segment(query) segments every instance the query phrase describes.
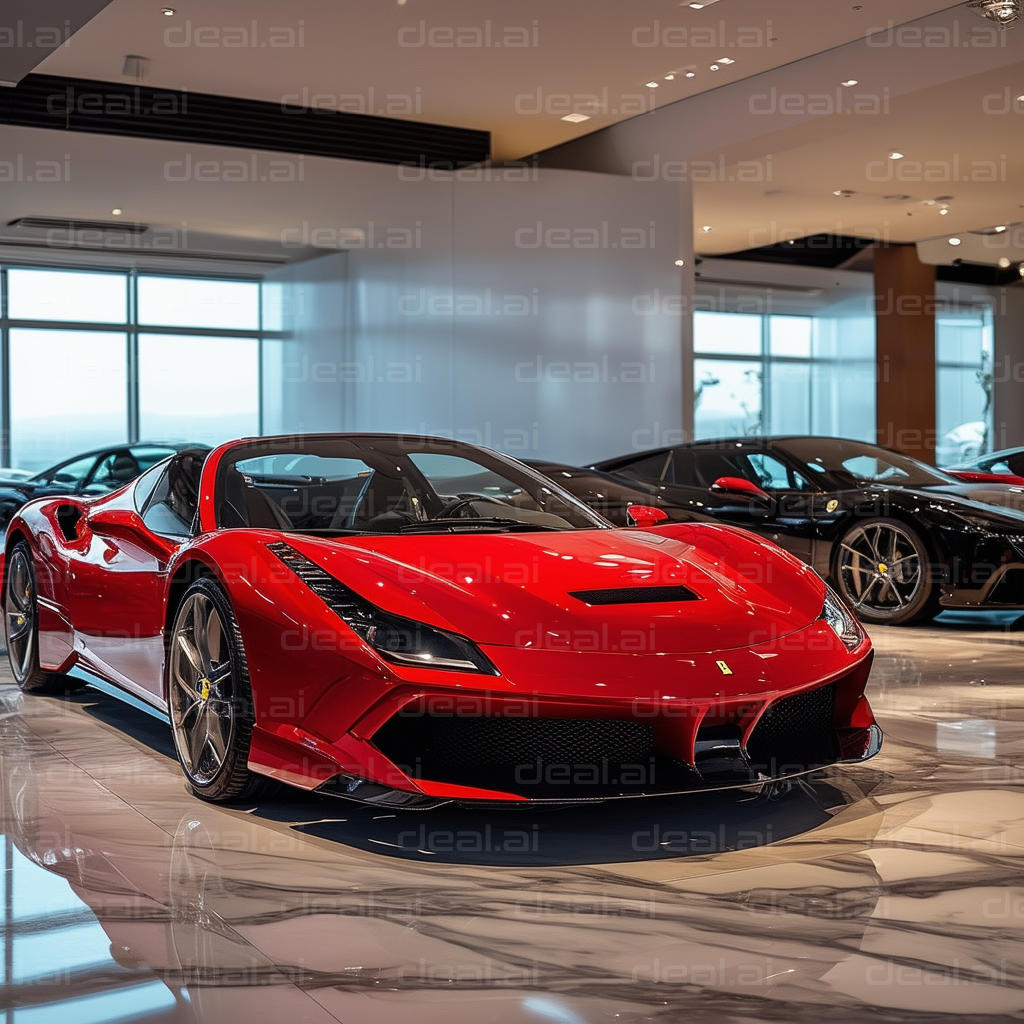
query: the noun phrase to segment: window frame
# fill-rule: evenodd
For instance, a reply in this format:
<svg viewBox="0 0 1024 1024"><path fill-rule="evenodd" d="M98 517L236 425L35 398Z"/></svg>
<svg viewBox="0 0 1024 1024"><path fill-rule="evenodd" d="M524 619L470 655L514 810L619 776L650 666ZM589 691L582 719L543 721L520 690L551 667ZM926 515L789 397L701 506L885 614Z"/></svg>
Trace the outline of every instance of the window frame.
<svg viewBox="0 0 1024 1024"><path fill-rule="evenodd" d="M270 330L265 328L263 278L259 275L183 272L140 269L120 266L98 266L80 263L54 263L19 259L0 262L0 465L11 465L11 404L10 331L20 329L55 330L71 332L116 332L126 335L127 420L123 439L111 445L111 449L121 446L128 447L159 440L140 436L139 334L256 340L258 358L256 399L258 435L264 434L264 351L266 341L285 339L287 332ZM8 274L9 270L45 270L124 275L128 314L126 322L110 324L92 321L29 319L12 319L9 315L9 289ZM138 288L140 279L150 277L256 283L259 287L258 304L258 325L256 329L239 329L143 325L138 320Z"/></svg>

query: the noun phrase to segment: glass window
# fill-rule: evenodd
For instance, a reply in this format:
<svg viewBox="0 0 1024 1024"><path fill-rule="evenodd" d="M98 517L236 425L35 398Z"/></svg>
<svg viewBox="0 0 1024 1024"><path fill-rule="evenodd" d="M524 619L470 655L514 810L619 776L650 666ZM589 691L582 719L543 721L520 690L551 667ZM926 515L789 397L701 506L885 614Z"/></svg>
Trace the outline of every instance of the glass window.
<svg viewBox="0 0 1024 1024"><path fill-rule="evenodd" d="M127 346L125 334L87 331L10 330L10 380L11 456L14 467L40 470L84 451L127 441Z"/></svg>
<svg viewBox="0 0 1024 1024"><path fill-rule="evenodd" d="M654 455L638 459L625 466L611 470L618 474L637 479L661 481L665 475L666 467L671 455L663 451Z"/></svg>
<svg viewBox="0 0 1024 1024"><path fill-rule="evenodd" d="M8 271L8 316L12 319L67 321L114 324L127 322L128 283L126 274L13 268Z"/></svg>
<svg viewBox="0 0 1024 1024"><path fill-rule="evenodd" d="M695 409L695 433L697 438L741 436L759 434L763 431L762 403L762 385L763 363L743 360L719 360L697 359L693 365L696 384Z"/></svg>
<svg viewBox="0 0 1024 1024"><path fill-rule="evenodd" d="M146 446L132 446L131 453L140 467L140 471L144 471L171 455L175 454L175 449L171 448Z"/></svg>
<svg viewBox="0 0 1024 1024"><path fill-rule="evenodd" d="M694 352L722 354L757 355L761 353L762 344L761 335L761 317L757 315L727 314L704 312L695 312L694 317Z"/></svg>
<svg viewBox="0 0 1024 1024"><path fill-rule="evenodd" d="M206 453L190 451L178 454L163 467L155 471L156 482L149 496L142 516L147 527L155 533L174 538L184 538L190 536L198 508L200 479Z"/></svg>
<svg viewBox="0 0 1024 1024"><path fill-rule="evenodd" d="M140 324L239 330L258 330L260 325L258 282L152 276L140 276L138 280L138 307Z"/></svg>
<svg viewBox="0 0 1024 1024"><path fill-rule="evenodd" d="M769 355L776 356L809 358L811 354L813 320L808 317L786 316L771 316L769 320Z"/></svg>
<svg viewBox="0 0 1024 1024"><path fill-rule="evenodd" d="M992 360L992 326L990 309L978 309L936 318L937 377L936 382L937 427L938 440L935 462L940 466L951 466L976 459L990 449L993 387Z"/></svg>
<svg viewBox="0 0 1024 1024"><path fill-rule="evenodd" d="M141 335L139 341L139 387L140 433L146 437L214 445L233 438L256 435L259 431L259 346L258 340L156 335Z"/></svg>
<svg viewBox="0 0 1024 1024"><path fill-rule="evenodd" d="M787 490L805 491L811 489L810 485L804 477L775 457L765 453L753 453L746 456L755 476L757 484L766 491Z"/></svg>

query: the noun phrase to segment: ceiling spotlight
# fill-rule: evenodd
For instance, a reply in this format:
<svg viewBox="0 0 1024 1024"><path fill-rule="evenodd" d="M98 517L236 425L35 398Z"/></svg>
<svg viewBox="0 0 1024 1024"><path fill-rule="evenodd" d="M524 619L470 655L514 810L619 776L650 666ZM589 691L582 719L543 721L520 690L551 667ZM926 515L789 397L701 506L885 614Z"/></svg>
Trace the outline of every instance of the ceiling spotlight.
<svg viewBox="0 0 1024 1024"><path fill-rule="evenodd" d="M646 87L654 89L659 87L659 83L655 81L650 81L646 83Z"/></svg>
<svg viewBox="0 0 1024 1024"><path fill-rule="evenodd" d="M890 151L888 155L890 160L898 160L904 158L904 154L898 150Z"/></svg>
<svg viewBox="0 0 1024 1024"><path fill-rule="evenodd" d="M1007 27L1024 18L1024 0L968 0L965 6L974 10L983 18L1002 27Z"/></svg>
<svg viewBox="0 0 1024 1024"><path fill-rule="evenodd" d="M685 266L685 260L680 258L674 261L675 266L680 267Z"/></svg>
<svg viewBox="0 0 1024 1024"><path fill-rule="evenodd" d="M710 70L714 72L715 71L719 70L719 65L716 63L714 63L710 65Z"/></svg>
<svg viewBox="0 0 1024 1024"><path fill-rule="evenodd" d="M664 76L664 80L667 81L673 81L675 78L675 74L671 73Z"/></svg>
<svg viewBox="0 0 1024 1024"><path fill-rule="evenodd" d="M695 72L691 71L690 71L685 74L686 79L691 79L695 77Z"/></svg>
<svg viewBox="0 0 1024 1024"><path fill-rule="evenodd" d="M166 7L161 8L161 13L165 16L170 17L176 15L176 11L174 8Z"/></svg>
<svg viewBox="0 0 1024 1024"><path fill-rule="evenodd" d="M689 3L689 7L695 10L701 10L706 4L699 2L693 2Z"/></svg>
<svg viewBox="0 0 1024 1024"><path fill-rule="evenodd" d="M110 213L115 216L119 216L123 214L123 210L120 208L113 208Z"/></svg>
<svg viewBox="0 0 1024 1024"><path fill-rule="evenodd" d="M948 207L943 206L940 210L939 213L943 216L948 215L949 211Z"/></svg>
<svg viewBox="0 0 1024 1024"><path fill-rule="evenodd" d="M841 81L840 85L847 88L855 86L858 84L858 80L852 79Z"/></svg>
<svg viewBox="0 0 1024 1024"><path fill-rule="evenodd" d="M727 57L724 57L717 59L717 63L721 65L730 65L735 63L734 59Z"/></svg>
<svg viewBox="0 0 1024 1024"><path fill-rule="evenodd" d="M590 119L589 115L578 113L571 113L562 117L561 120L575 124L584 122Z"/></svg>
<svg viewBox="0 0 1024 1024"><path fill-rule="evenodd" d="M958 237L952 237L948 239L948 243L952 246L958 246L962 244L962 240Z"/></svg>
<svg viewBox="0 0 1024 1024"><path fill-rule="evenodd" d="M701 230L705 233L710 233L712 230L712 226L708 225L704 225Z"/></svg>
<svg viewBox="0 0 1024 1024"><path fill-rule="evenodd" d="M1003 257L998 260L998 266L1002 269L1006 269L1010 267L1011 263L1010 259L1006 257Z"/></svg>
<svg viewBox="0 0 1024 1024"><path fill-rule="evenodd" d="M1007 230L1006 225L998 225L994 227L994 233L1003 233Z"/></svg>
<svg viewBox="0 0 1024 1024"><path fill-rule="evenodd" d="M852 197L855 193L854 190L846 189L841 189L839 190L835 190L832 194L837 197L848 198Z"/></svg>
<svg viewBox="0 0 1024 1024"><path fill-rule="evenodd" d="M1022 264L1018 266L1018 272L1020 277L1024 278L1024 264Z"/></svg>

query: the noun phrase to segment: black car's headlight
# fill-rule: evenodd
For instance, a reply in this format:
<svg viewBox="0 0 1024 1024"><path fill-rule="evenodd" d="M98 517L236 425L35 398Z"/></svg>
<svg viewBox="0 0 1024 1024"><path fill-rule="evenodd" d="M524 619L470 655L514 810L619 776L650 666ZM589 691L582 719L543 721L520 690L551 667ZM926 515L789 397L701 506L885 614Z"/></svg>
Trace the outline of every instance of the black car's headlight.
<svg viewBox="0 0 1024 1024"><path fill-rule="evenodd" d="M498 670L475 644L462 636L384 611L359 595L319 567L311 560L284 542L276 542L267 546L362 639L388 661L410 666L499 675Z"/></svg>
<svg viewBox="0 0 1024 1024"><path fill-rule="evenodd" d="M864 638L865 634L859 622L842 601L830 588L826 586L826 594L822 612L818 619L825 621L843 643L847 650L852 651L860 645Z"/></svg>

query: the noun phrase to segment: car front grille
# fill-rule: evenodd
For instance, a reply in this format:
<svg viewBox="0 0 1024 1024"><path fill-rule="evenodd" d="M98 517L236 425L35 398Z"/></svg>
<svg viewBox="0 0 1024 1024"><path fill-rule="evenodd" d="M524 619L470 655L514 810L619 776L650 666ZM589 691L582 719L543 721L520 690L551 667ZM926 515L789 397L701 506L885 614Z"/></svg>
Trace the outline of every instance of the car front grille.
<svg viewBox="0 0 1024 1024"><path fill-rule="evenodd" d="M775 700L762 714L747 743L747 755L753 769L766 775L788 774L832 762L837 756L838 750L833 723L836 691L836 683Z"/></svg>

